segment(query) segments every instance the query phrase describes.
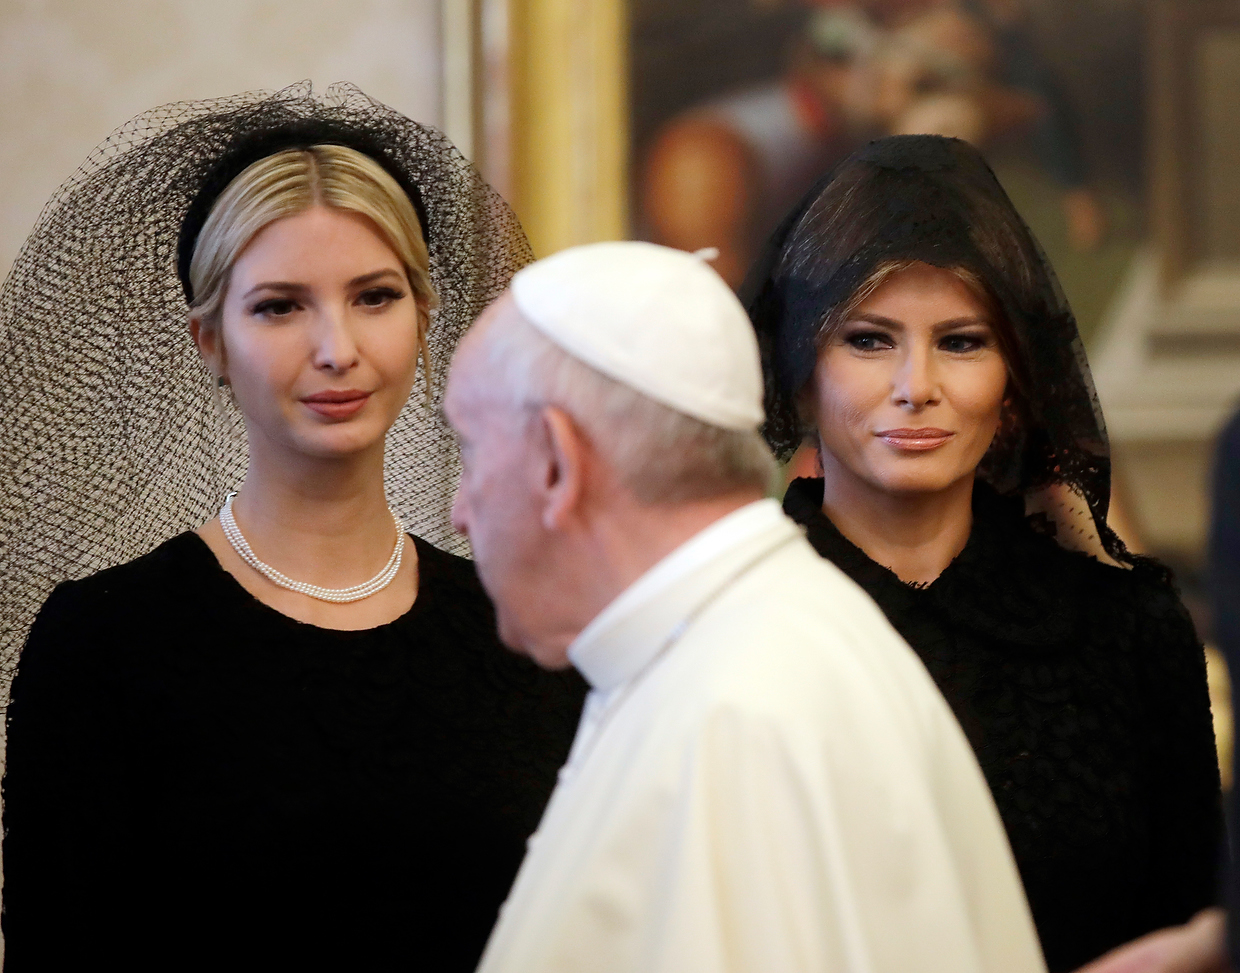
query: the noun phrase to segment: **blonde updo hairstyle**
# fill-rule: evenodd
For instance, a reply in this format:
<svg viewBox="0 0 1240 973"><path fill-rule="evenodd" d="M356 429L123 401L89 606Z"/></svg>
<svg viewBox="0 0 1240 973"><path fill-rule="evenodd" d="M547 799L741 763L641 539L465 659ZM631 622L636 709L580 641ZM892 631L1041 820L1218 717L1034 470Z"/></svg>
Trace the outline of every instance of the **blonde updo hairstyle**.
<svg viewBox="0 0 1240 973"><path fill-rule="evenodd" d="M431 370L427 337L431 311L438 303L430 276L428 248L418 216L408 195L384 168L365 154L346 146L324 144L283 150L252 163L230 183L215 202L198 237L188 271L194 297L189 311L205 328L218 329L233 265L243 250L262 229L281 219L299 214L317 205L355 213L368 218L403 264L418 310L418 353L429 390Z"/></svg>

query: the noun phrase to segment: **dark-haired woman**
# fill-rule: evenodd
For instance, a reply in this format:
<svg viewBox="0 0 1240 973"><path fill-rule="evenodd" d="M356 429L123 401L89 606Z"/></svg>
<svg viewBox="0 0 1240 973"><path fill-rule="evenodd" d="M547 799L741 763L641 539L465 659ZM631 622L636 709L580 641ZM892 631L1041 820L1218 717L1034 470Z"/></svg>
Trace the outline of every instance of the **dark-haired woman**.
<svg viewBox="0 0 1240 973"><path fill-rule="evenodd" d="M117 565L56 587L40 610L20 659L8 716L3 892L7 971L284 969L472 971L566 756L585 688L574 676L548 674L499 645L492 610L470 562L430 543L446 544L457 453L436 408L454 340L529 255L510 211L442 137L346 88L321 99L296 89L273 96L167 107L126 127L53 200L10 279L0 325L24 366L11 457L20 474L0 509L22 524L22 560L10 549L7 613L31 608L44 572ZM50 273L59 303L37 298Z"/></svg>
<svg viewBox="0 0 1240 973"><path fill-rule="evenodd" d="M809 435L817 447L822 476L792 482L784 509L807 528L810 542L871 594L927 666L968 735L1003 816L1051 972L1070 970L1145 932L1184 921L1214 900L1220 797L1202 648L1164 567L1128 553L1105 522L1110 487L1107 442L1075 321L1040 250L980 155L964 142L929 136L902 136L875 142L836 167L786 219L747 282L745 295L764 350L768 389L768 439L786 457Z"/></svg>

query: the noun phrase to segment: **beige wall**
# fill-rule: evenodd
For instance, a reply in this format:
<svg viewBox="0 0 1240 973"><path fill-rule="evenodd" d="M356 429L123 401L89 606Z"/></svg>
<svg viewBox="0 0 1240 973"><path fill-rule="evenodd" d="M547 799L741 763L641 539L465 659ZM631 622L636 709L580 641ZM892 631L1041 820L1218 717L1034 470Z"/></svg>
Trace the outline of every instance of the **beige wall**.
<svg viewBox="0 0 1240 973"><path fill-rule="evenodd" d="M47 197L109 132L138 113L169 101L215 97L251 89L278 88L309 77L318 88L339 80L352 81L374 97L419 120L438 125L442 117L440 15L441 0L0 0L0 276L6 272Z"/></svg>

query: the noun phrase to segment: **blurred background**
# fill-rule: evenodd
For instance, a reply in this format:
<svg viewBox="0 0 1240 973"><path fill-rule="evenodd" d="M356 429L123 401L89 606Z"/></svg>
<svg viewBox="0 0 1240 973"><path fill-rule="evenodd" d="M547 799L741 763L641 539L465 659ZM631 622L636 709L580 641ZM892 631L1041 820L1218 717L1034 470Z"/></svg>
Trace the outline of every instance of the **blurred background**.
<svg viewBox="0 0 1240 973"><path fill-rule="evenodd" d="M867 139L892 132L933 131L968 138L981 148L1047 251L1079 319L1113 442L1118 527L1133 545L1173 564L1206 640L1212 631L1202 591L1210 503L1207 486L1215 437L1240 393L1240 0L348 0L0 0L0 274L6 272L47 197L109 132L140 112L174 100L208 98L312 80L317 88L346 80L410 116L442 128L515 206L539 255L588 240L633 236L687 248L720 247L719 270L735 284L765 234L819 173Z"/></svg>

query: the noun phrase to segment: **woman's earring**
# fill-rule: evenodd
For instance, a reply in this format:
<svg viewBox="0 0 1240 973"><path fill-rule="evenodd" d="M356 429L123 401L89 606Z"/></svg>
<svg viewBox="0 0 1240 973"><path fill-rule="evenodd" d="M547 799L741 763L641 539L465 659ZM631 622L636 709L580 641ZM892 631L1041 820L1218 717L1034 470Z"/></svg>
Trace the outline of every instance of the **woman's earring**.
<svg viewBox="0 0 1240 973"><path fill-rule="evenodd" d="M220 414L228 421L230 426L235 425L236 421L235 413L238 407L234 391L226 377L221 375L216 378L215 393L213 397Z"/></svg>

